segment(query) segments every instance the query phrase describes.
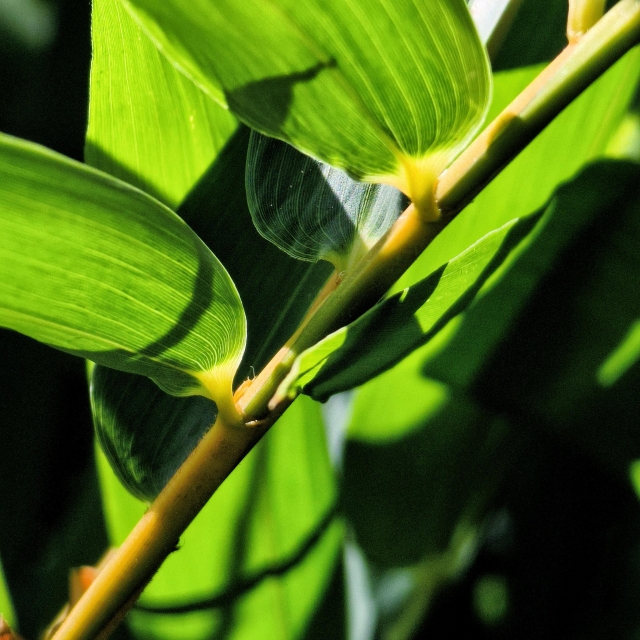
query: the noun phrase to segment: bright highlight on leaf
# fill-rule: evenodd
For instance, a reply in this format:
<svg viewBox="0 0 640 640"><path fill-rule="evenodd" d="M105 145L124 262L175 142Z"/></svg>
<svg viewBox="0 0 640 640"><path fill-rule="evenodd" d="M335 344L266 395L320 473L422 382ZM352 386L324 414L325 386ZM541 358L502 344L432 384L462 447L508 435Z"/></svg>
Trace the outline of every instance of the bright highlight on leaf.
<svg viewBox="0 0 640 640"><path fill-rule="evenodd" d="M214 101L174 67L157 49L118 0L94 0L92 4L92 51L88 131L86 139L85 160L88 164L141 188L174 209L189 192L233 134L238 125L236 118Z"/></svg>
<svg viewBox="0 0 640 640"><path fill-rule="evenodd" d="M268 138L254 131L251 136L247 159L246 182L247 197L253 221L260 234L290 255L301 260L314 261L322 259L332 262L338 271L346 270L371 248L393 223L408 203L403 194L391 186L357 182L353 180L343 171L304 155L288 144L273 138Z"/></svg>
<svg viewBox="0 0 640 640"><path fill-rule="evenodd" d="M194 4L173 0L128 0L138 17L168 55L216 97L222 89L228 107L253 128L265 134L285 140L306 153L347 171L353 178L396 185L420 207L430 202L434 179L467 143L483 120L491 92L489 64L464 0L371 0L365 4L343 0L271 0L202 0Z"/></svg>
<svg viewBox="0 0 640 640"><path fill-rule="evenodd" d="M151 377L164 390L175 395L206 394L218 402L230 394L231 382L245 346L245 317L235 286L219 261L179 217L151 197L115 179L38 146L3 135L0 139L0 260L0 326L11 328L58 348L111 367Z"/></svg>

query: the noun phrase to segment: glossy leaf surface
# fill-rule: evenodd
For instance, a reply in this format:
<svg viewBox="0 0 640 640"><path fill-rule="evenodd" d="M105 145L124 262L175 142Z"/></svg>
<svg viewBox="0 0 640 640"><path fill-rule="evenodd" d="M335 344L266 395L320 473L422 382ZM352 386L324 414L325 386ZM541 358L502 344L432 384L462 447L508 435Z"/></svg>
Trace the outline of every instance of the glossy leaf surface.
<svg viewBox="0 0 640 640"><path fill-rule="evenodd" d="M244 638L299 638L331 578L334 564L338 559L342 536L341 527L335 516L336 486L328 457L320 407L306 398L301 398L287 412L217 491L182 537L179 551L171 554L139 600L142 609L134 610L129 623L136 637L172 639L212 637ZM144 511L145 505L128 495L100 454L99 460L107 520L113 544L120 543Z"/></svg>
<svg viewBox="0 0 640 640"><path fill-rule="evenodd" d="M4 187L0 199L0 323L56 347L106 365L150 376L164 389L176 394L207 393L194 375L210 382L211 376L231 379L243 352L245 337L244 313L237 292L226 271L200 239L171 211L139 190L37 146L2 135L0 142L0 179Z"/></svg>
<svg viewBox="0 0 640 640"><path fill-rule="evenodd" d="M268 138L254 131L251 136L247 161L246 185L248 202L253 221L260 234L294 258L314 262L322 258L332 262L338 271L346 270L350 264L366 253L393 223L408 203L403 194L391 186L357 182L353 180L343 171L304 155L288 144L273 138Z"/></svg>
<svg viewBox="0 0 640 640"><path fill-rule="evenodd" d="M155 196L173 209L179 204L206 170L237 128L237 121L228 111L217 104L174 67L157 49L118 0L96 0L92 6L92 58L90 86L89 123L86 140L85 161L95 167L122 179Z"/></svg>
<svg viewBox="0 0 640 640"><path fill-rule="evenodd" d="M138 0L128 3L169 56L215 96L221 87L229 108L254 129L287 141L305 152L362 179L393 182L415 200L426 196L427 184L466 143L482 121L490 93L490 78L487 58L463 0L429 0L425 2L376 0L361 6L342 0L300 3L287 0L266 3L259 0L249 2L204 0L188 5L174 0L160 4L146 0Z"/></svg>

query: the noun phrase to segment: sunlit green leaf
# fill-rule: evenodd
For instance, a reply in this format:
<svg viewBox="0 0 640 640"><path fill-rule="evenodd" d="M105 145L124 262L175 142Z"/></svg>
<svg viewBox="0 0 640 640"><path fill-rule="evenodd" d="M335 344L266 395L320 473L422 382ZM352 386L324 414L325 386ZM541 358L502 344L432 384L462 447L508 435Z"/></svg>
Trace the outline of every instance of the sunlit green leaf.
<svg viewBox="0 0 640 640"><path fill-rule="evenodd" d="M182 396L189 393L218 394L217 386L229 386L243 351L245 336L244 314L237 292L224 268L196 235L174 213L139 190L33 144L2 136L0 140L0 181L4 187L0 196L0 325L15 329L50 345L112 367L148 375L166 390Z"/></svg>
<svg viewBox="0 0 640 640"><path fill-rule="evenodd" d="M359 385L384 371L410 352L431 339L471 302L481 287L535 224L537 216L516 220L491 233L422 281L382 302L351 324L331 334L298 357L290 373L278 390L278 396L294 395L301 391L319 399L325 399L334 393Z"/></svg>
<svg viewBox="0 0 640 640"><path fill-rule="evenodd" d="M170 555L145 591L140 602L146 610L133 611L131 625L137 637L171 639L212 637L215 633L231 638L299 638L331 577L341 542L341 526L335 519L336 486L328 457L320 406L303 397L295 403L217 491L182 537L179 551ZM125 492L102 455L98 458L105 501L105 511L113 543L119 545L147 507ZM181 609L183 613L155 613L148 610Z"/></svg>
<svg viewBox="0 0 640 640"><path fill-rule="evenodd" d="M293 257L314 262L322 258L332 262L338 271L344 271L366 253L393 223L408 203L402 193L390 186L356 182L343 171L304 155L291 146L281 141L263 136L253 131L248 153L246 183L248 201L253 221L260 234Z"/></svg>
<svg viewBox="0 0 640 640"><path fill-rule="evenodd" d="M157 197L172 208L178 205L206 170L237 127L237 121L227 110L221 107L167 61L124 8L119 0L95 0L92 4L92 60L90 86L89 123L86 140L85 160L89 164L136 186Z"/></svg>
<svg viewBox="0 0 640 640"><path fill-rule="evenodd" d="M348 437L367 442L386 442L396 440L422 427L426 416L434 414L450 400L450 391L440 382L429 379L422 375L423 364L425 359L425 347L421 347L392 368L359 387L355 392L352 411L347 432Z"/></svg>
<svg viewBox="0 0 640 640"><path fill-rule="evenodd" d="M187 4L173 0L161 3L144 0L126 2L171 58L215 96L221 86L228 106L249 125L263 133L286 140L308 154L346 170L355 177L393 183L419 203L430 195L432 180L465 145L481 123L490 94L490 76L486 54L477 35L464 0L428 0L424 2L376 0L361 5L342 0L317 2L208 0Z"/></svg>
<svg viewBox="0 0 640 640"><path fill-rule="evenodd" d="M3 618L10 626L15 627L16 621L11 600L10 594L4 574L1 561L0 562L0 622Z"/></svg>
<svg viewBox="0 0 640 640"><path fill-rule="evenodd" d="M291 333L324 278L323 272L307 274L308 268L273 248L255 232L247 209L244 191L244 171L248 132L245 127L236 128L236 120L166 61L117 0L100 0L93 4L93 48L90 117L86 154L87 162L180 206L178 212L219 255L245 297L251 330L244 365L237 375L241 381L262 365ZM214 419L213 406L200 398L176 399L165 395L145 378L99 367L95 369L92 393L94 420L101 444L125 485L136 494L149 498L156 494ZM274 304L265 305L262 296L268 296Z"/></svg>

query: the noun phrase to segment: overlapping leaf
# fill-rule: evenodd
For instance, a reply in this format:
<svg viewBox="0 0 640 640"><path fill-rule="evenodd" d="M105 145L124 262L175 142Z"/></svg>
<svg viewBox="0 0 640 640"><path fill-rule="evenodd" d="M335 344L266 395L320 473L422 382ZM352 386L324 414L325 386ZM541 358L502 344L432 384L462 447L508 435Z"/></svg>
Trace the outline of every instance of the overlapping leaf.
<svg viewBox="0 0 640 640"><path fill-rule="evenodd" d="M92 5L92 59L90 85L89 120L86 142L85 161L95 167L139 187L174 208L183 200L236 130L238 124L233 115L212 100L181 73L159 52L118 0L96 0Z"/></svg>
<svg viewBox="0 0 640 640"><path fill-rule="evenodd" d="M94 4L92 77L90 99L90 119L86 153L87 162L160 196L167 202L180 204L178 212L226 265L242 295L251 330L239 381L264 364L294 329L325 277L326 268L311 268L285 255L260 237L252 226L244 192L244 168L249 131L243 125L233 131L235 119L168 63L117 0L99 0ZM187 400L168 397L143 378L112 370L106 371L96 368L92 390L96 430L109 458L129 488L149 498L163 486L171 470L182 461L213 414L199 398ZM164 433L163 447L158 447L159 433ZM272 302L265 305L263 295Z"/></svg>
<svg viewBox="0 0 640 640"><path fill-rule="evenodd" d="M98 440L119 479L132 494L144 500L152 500L159 492L214 422L217 414L215 405L206 398L175 398L164 393L148 379L98 366L92 370L90 389L92 413Z"/></svg>
<svg viewBox="0 0 640 640"><path fill-rule="evenodd" d="M332 575L334 563L338 560L342 534L340 525L335 519L336 486L328 457L320 406L302 397L287 412L225 482L182 536L179 550L168 558L142 595L140 608L130 615L130 625L136 636L147 638L191 639L204 637L249 638L300 638ZM103 456L98 457L107 520L113 544L120 544L145 510L145 505L128 495L107 464Z"/></svg>
<svg viewBox="0 0 640 640"><path fill-rule="evenodd" d="M339 272L345 270L375 244L408 204L402 193L390 186L356 182L343 171L304 155L291 146L279 140L265 137L254 131L251 137L247 161L246 185L248 202L254 224L261 235L295 258L314 262L320 259L329 260Z"/></svg>
<svg viewBox="0 0 640 640"><path fill-rule="evenodd" d="M640 372L633 350L627 352L630 359L617 372L611 362L626 346L640 315L640 306L632 293L638 287L637 243L640 236L640 169L631 163L611 162L591 166L573 182L560 189L548 213L547 223L530 247L496 285L466 313L454 337L442 351L424 360L428 374L461 388L473 389L474 394L501 411L535 416L538 421L573 438L602 461L626 475L631 461L640 455L640 441L637 436L638 388ZM616 379L603 379L610 370Z"/></svg>
<svg viewBox="0 0 640 640"><path fill-rule="evenodd" d="M231 379L243 352L245 337L245 321L241 303L229 275L201 240L170 210L135 188L32 144L3 135L0 139L0 256L0 325L12 328L53 346L106 365L152 377L162 388L175 394L208 393L201 380L207 385L217 377Z"/></svg>
<svg viewBox="0 0 640 640"><path fill-rule="evenodd" d="M482 272L484 265L476 260L483 251L497 250L500 235L515 223L513 215L525 215L543 204L544 199L563 178L567 178L586 161L603 153L611 136L622 120L639 76L638 51L633 51L622 60L572 105L537 139L461 214L443 231L395 286L398 295L354 325L347 345L348 330L340 330L301 356L282 392L291 384L299 387L309 382L323 369L322 380L333 380L335 386L320 387L320 377L313 393L323 398L333 392L359 384L385 369L411 350L410 344L419 345L422 339L431 339L458 312L470 301L470 297L462 298L443 316L433 316L434 323L426 334L410 316L421 305L420 296L430 296L420 314L431 313L442 306L444 300L455 301ZM495 114L535 76L536 68L500 73L496 78L496 102L490 111ZM464 255L469 259L475 255L475 266L470 272L464 267L459 277L451 278ZM393 329L402 305L405 321ZM401 292L419 282L422 291L410 289L409 295ZM351 356L344 359L332 353L337 349ZM396 303L398 307L388 319L386 315ZM380 313L380 325L374 321L375 313ZM364 330L366 317L371 318L371 324ZM595 112L602 114L599 120L593 118ZM448 337L441 333L439 340L444 341ZM439 344L435 341L432 348L437 351ZM441 278L443 268L447 277ZM470 244L476 248L466 250Z"/></svg>
<svg viewBox="0 0 640 640"><path fill-rule="evenodd" d="M376 0L363 5L342 0L323 2L206 0L190 5L173 0L159 3L146 0L126 2L169 56L215 96L222 91L228 107L255 130L287 141L312 156L344 169L355 178L393 183L418 203L429 196L433 179L468 141L483 119L490 93L490 78L487 58L463 0L429 0L425 2Z"/></svg>

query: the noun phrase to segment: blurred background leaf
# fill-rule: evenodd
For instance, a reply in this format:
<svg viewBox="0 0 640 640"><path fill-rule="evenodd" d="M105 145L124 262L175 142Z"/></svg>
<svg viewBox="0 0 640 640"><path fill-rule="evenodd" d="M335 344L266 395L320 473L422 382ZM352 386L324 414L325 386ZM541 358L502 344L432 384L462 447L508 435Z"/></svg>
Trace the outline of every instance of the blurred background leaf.
<svg viewBox="0 0 640 640"><path fill-rule="evenodd" d="M10 594L4 574L1 561L0 564L0 620L4 619L9 626L15 626L16 621Z"/></svg>

